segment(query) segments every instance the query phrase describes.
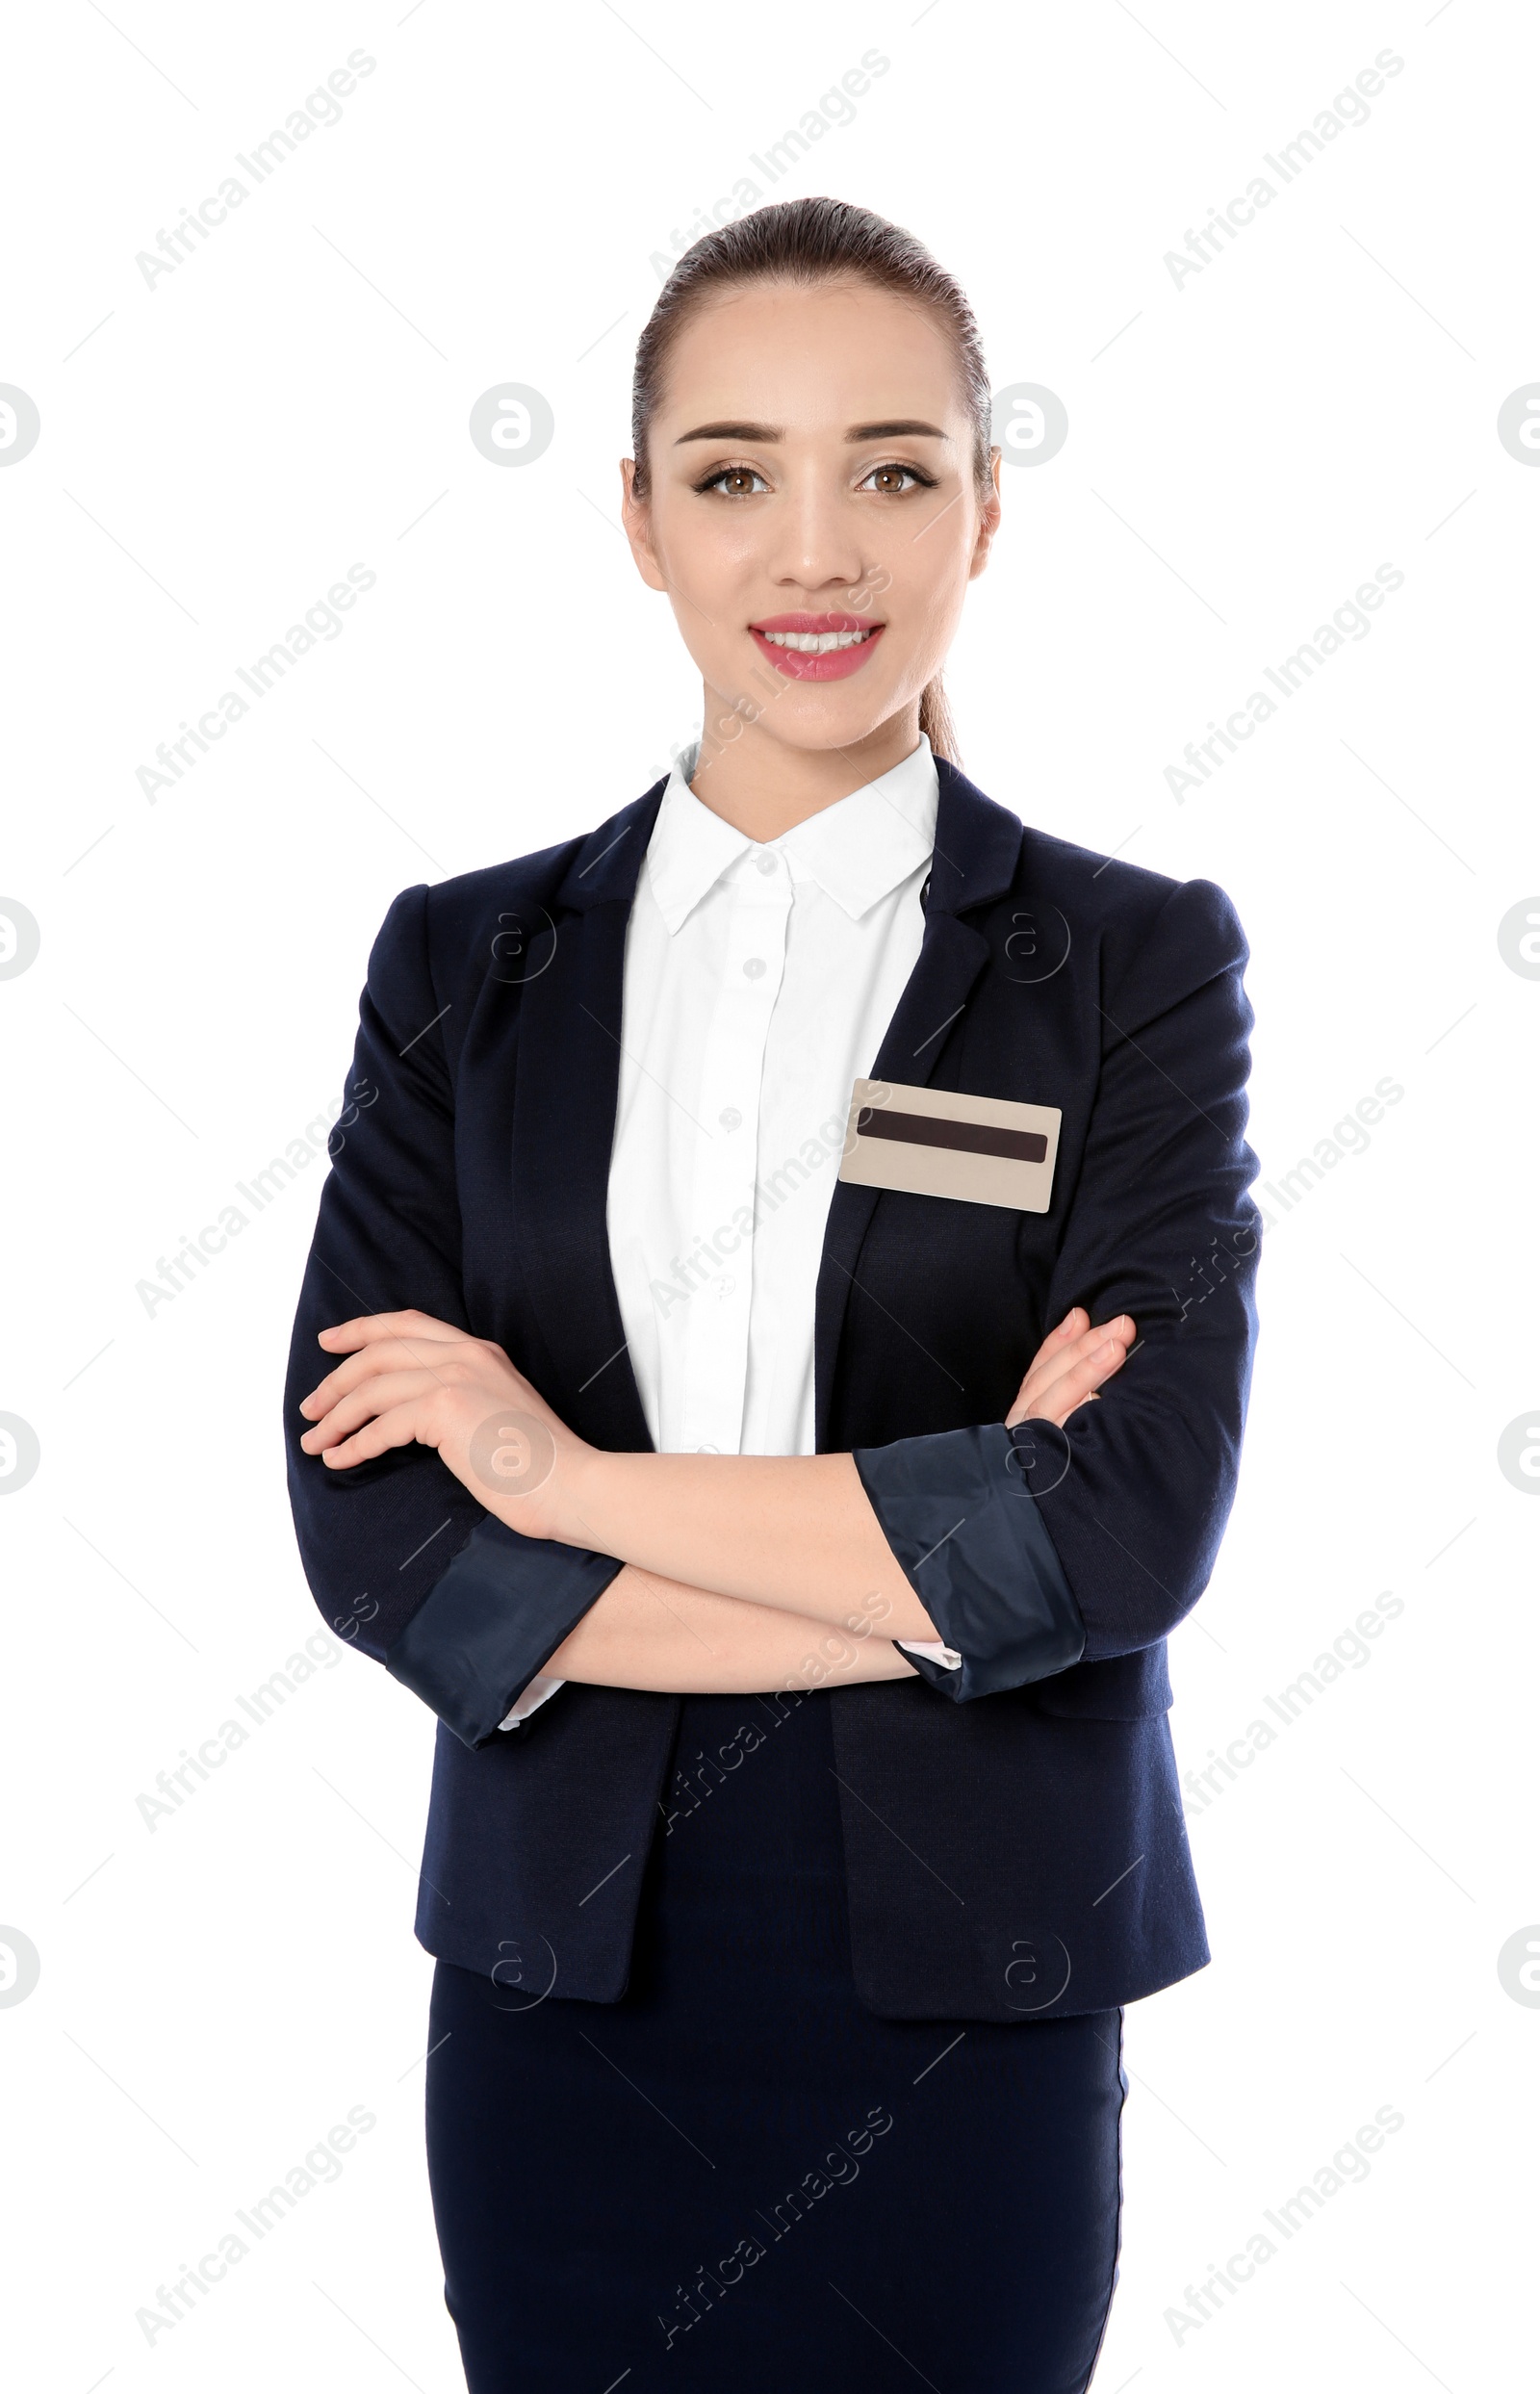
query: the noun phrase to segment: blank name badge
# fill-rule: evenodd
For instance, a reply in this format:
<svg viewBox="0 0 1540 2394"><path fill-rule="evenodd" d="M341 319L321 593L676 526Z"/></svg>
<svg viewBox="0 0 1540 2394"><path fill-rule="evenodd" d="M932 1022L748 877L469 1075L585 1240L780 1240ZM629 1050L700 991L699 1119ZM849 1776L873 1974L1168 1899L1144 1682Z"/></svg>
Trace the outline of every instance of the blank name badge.
<svg viewBox="0 0 1540 2394"><path fill-rule="evenodd" d="M1062 1115L1060 1108L875 1080L857 1080L854 1087L839 1179L853 1184L1041 1213L1049 1210Z"/></svg>

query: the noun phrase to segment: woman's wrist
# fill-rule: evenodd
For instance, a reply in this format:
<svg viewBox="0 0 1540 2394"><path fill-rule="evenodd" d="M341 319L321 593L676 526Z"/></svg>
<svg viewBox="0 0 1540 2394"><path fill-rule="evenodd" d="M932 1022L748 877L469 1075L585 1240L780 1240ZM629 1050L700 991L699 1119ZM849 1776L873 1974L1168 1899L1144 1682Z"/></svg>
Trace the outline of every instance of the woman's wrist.
<svg viewBox="0 0 1540 2394"><path fill-rule="evenodd" d="M614 1552L602 1528L605 1509L605 1466L611 1459L605 1453L568 1431L559 1442L548 1490L546 1510L548 1519L540 1533L562 1543L602 1553Z"/></svg>

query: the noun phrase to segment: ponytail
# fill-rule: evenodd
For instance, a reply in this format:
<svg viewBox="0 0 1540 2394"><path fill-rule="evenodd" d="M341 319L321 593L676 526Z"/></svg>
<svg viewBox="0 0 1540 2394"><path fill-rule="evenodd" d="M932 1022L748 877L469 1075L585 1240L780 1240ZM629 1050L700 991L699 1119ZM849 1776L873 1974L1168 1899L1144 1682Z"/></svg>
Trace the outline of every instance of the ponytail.
<svg viewBox="0 0 1540 2394"><path fill-rule="evenodd" d="M926 686L920 700L919 728L928 739L934 755L957 766L961 763L954 721L944 690L941 677L938 673Z"/></svg>

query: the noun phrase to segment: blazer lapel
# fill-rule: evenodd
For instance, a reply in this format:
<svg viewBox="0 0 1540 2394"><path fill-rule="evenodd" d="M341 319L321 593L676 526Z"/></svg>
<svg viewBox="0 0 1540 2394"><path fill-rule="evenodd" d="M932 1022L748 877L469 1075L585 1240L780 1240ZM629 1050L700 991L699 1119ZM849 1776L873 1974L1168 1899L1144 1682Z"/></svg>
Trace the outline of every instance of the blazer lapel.
<svg viewBox="0 0 1540 2394"><path fill-rule="evenodd" d="M512 1157L514 1214L523 1274L548 1349L562 1376L549 1399L579 1433L611 1451L647 1451L652 1443L629 1357L609 1259L606 1200L618 1096L626 933L638 874L664 786L663 782L591 835L578 853L557 895L552 961L524 990L519 1034Z"/></svg>
<svg viewBox="0 0 1540 2394"><path fill-rule="evenodd" d="M959 915L1002 895L1012 886L1023 835L1022 821L986 797L954 767L938 759L938 811L922 950L875 1059L872 1077L912 1086L928 1086L955 1024L963 1012L991 952L987 939ZM824 1451L839 1347L861 1248L882 1192L836 1180L827 1222L816 1300L815 1346L815 1448Z"/></svg>

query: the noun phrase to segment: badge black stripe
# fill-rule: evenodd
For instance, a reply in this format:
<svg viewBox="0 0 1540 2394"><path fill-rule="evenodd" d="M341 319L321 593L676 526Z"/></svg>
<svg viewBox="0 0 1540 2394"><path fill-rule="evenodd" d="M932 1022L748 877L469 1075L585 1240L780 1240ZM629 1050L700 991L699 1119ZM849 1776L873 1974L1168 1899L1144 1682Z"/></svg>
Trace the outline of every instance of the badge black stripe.
<svg viewBox="0 0 1540 2394"><path fill-rule="evenodd" d="M899 1112L867 1106L859 1110L856 1127L859 1136L1039 1164L1046 1159L1047 1142L1043 1133L1018 1131L999 1126Z"/></svg>

